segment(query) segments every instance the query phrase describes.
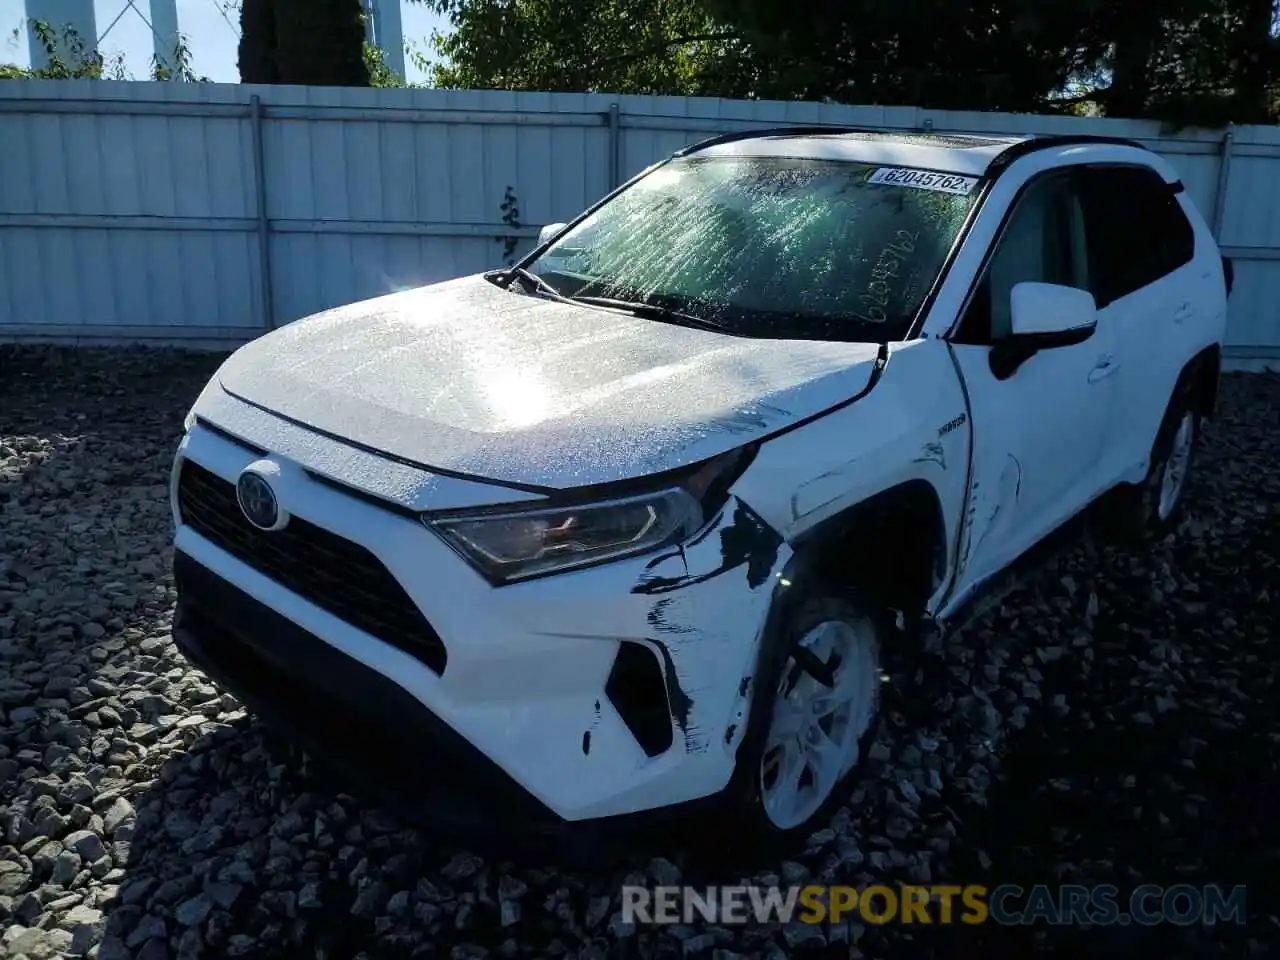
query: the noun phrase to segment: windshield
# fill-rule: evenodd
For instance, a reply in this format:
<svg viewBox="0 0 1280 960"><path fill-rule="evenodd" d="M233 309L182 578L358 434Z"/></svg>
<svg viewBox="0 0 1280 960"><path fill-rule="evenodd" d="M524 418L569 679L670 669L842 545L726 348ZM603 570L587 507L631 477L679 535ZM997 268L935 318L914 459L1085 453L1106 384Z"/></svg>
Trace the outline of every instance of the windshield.
<svg viewBox="0 0 1280 960"><path fill-rule="evenodd" d="M974 199L976 178L838 161L779 158L725 157L679 159L655 170L588 217L527 266L566 296L604 297L668 308L722 325L727 332L757 337L878 342L901 340L938 275Z"/></svg>

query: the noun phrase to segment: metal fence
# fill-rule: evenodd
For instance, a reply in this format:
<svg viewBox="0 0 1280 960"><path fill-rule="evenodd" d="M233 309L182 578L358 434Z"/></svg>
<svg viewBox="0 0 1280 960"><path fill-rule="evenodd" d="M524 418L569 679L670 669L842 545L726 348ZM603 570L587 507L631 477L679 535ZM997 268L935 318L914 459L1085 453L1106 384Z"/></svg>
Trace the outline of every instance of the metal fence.
<svg viewBox="0 0 1280 960"><path fill-rule="evenodd" d="M1229 333L1230 353L1237 361L1280 362L1280 126L1167 132L1154 122L669 97L90 81L6 81L0 84L0 339L127 340L230 344L329 306L498 266L531 244L541 224L569 218L634 173L689 142L724 131L768 124L825 123L969 133L1102 133L1138 139L1171 160L1238 267Z"/></svg>

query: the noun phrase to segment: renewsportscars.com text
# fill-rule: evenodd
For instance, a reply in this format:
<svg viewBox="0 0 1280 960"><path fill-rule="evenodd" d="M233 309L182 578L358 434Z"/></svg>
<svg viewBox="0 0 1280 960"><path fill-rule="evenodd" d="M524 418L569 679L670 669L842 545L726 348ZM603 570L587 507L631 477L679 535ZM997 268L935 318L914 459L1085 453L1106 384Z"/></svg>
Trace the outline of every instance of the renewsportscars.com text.
<svg viewBox="0 0 1280 960"><path fill-rule="evenodd" d="M1183 925L1245 922L1245 887L1141 885L1126 896L1113 885L1017 886L946 885L857 887L812 885L801 887L726 886L701 888L624 886L622 890L622 920L640 924L688 924L700 920L715 924L788 923L795 920L815 924L853 919L872 924L899 923L935 924L1070 925Z"/></svg>

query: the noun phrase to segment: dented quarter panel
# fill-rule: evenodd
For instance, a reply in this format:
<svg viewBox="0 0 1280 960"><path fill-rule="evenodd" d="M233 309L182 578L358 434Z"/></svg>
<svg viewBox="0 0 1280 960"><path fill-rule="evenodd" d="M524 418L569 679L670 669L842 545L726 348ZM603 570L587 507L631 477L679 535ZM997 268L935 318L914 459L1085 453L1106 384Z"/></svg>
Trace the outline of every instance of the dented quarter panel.
<svg viewBox="0 0 1280 960"><path fill-rule="evenodd" d="M767 442L734 490L790 543L820 523L882 491L911 481L926 480L938 494L947 536L948 571L953 570L957 535L964 507L971 428L964 394L945 343L931 339L891 345L889 358L877 384L865 397L800 431L785 434Z"/></svg>

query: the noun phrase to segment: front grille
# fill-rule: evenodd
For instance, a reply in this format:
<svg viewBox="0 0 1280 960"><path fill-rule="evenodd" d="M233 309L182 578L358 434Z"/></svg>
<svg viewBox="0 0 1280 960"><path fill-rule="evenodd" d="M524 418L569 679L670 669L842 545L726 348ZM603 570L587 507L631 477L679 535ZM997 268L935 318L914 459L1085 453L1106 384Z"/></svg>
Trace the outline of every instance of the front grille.
<svg viewBox="0 0 1280 960"><path fill-rule="evenodd" d="M442 641L390 571L367 549L295 516L282 531L266 532L251 525L240 510L234 485L189 460L182 463L179 479L179 507L182 521L211 542L283 586L353 626L412 655L440 675L446 666L446 652Z"/></svg>

